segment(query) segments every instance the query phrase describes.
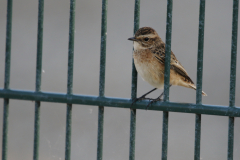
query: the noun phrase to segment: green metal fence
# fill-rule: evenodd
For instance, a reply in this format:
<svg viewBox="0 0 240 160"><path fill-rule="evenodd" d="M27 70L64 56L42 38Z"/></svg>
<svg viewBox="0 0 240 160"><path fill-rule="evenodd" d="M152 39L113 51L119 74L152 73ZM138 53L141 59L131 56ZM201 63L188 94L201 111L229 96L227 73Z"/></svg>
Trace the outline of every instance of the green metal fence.
<svg viewBox="0 0 240 160"><path fill-rule="evenodd" d="M102 15L101 38L100 76L99 96L72 95L73 72L74 48L74 35L75 13L75 0L70 0L69 42L68 57L68 70L67 93L53 93L41 92L42 51L43 33L43 26L44 0L39 0L38 17L37 57L36 74L36 86L35 91L14 90L9 88L10 74L11 50L12 9L12 0L8 0L7 7L6 49L5 64L5 78L4 89L0 89L0 98L4 98L3 126L2 145L2 160L7 160L7 146L9 103L10 99L28 100L35 101L34 145L33 159L38 160L39 146L39 129L41 101L46 102L67 103L66 123L65 159L70 160L71 150L71 131L72 109L72 104L94 105L99 106L98 119L98 132L97 155L98 160L102 159L103 140L104 106L125 108L129 108L131 113L130 124L129 160L135 160L135 145L136 123L136 109L145 109L148 101L138 102L132 106L132 99L136 98L137 86L137 73L134 64L132 66L132 86L131 99L124 99L104 96L105 80L106 47L107 25L107 0L102 0ZM206 105L202 104L202 94L201 96L202 86L203 54L205 9L205 0L200 0L199 26L198 47L197 74L197 81L196 104L177 103L169 102L169 84L170 62L171 43L172 21L172 0L168 0L167 8L166 43L165 81L164 86L164 102L152 104L149 110L163 111L162 142L162 160L167 160L168 128L168 117L169 111L175 112L196 113L194 160L200 160L200 148L201 126L201 114L229 116L228 143L228 160L233 160L234 121L234 117L240 117L240 108L235 106L236 65L237 45L238 17L238 12L239 0L233 0L232 36L231 59L230 83L229 106ZM135 0L134 23L134 33L138 30L139 26L140 8L140 0Z"/></svg>

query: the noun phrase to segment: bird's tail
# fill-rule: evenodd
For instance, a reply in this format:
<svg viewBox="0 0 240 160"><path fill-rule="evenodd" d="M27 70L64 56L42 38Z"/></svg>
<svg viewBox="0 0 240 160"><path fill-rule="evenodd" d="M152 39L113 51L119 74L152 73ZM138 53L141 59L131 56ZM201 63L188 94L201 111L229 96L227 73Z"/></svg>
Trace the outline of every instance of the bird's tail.
<svg viewBox="0 0 240 160"><path fill-rule="evenodd" d="M189 87L195 90L196 90L196 86L193 84L189 84ZM205 96L207 96L207 94L203 91L202 90L202 95Z"/></svg>

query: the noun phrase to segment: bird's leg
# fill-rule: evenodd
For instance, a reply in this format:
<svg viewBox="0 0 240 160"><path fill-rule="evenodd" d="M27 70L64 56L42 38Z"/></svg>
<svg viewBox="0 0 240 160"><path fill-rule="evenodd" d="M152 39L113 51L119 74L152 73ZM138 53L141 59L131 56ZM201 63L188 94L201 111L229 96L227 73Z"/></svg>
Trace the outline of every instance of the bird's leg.
<svg viewBox="0 0 240 160"><path fill-rule="evenodd" d="M133 102L132 101L132 105L136 102L140 100L142 100L147 99L151 100L153 99L149 98L144 97L157 89L158 88L155 88L145 94L138 98L135 98Z"/></svg>
<svg viewBox="0 0 240 160"><path fill-rule="evenodd" d="M149 103L146 108L147 110L151 104L157 101L163 101L163 99L161 99L164 93L164 91L163 91L160 96L155 99L150 99L153 101L149 102ZM169 89L171 86L173 85L169 85Z"/></svg>

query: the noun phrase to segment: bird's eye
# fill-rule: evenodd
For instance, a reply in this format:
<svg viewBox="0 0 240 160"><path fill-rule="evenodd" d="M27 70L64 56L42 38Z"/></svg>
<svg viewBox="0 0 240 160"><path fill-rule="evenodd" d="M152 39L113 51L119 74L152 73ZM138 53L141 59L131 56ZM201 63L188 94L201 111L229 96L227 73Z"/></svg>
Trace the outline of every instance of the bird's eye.
<svg viewBox="0 0 240 160"><path fill-rule="evenodd" d="M143 39L145 40L143 41L148 41L150 39L147 37Z"/></svg>

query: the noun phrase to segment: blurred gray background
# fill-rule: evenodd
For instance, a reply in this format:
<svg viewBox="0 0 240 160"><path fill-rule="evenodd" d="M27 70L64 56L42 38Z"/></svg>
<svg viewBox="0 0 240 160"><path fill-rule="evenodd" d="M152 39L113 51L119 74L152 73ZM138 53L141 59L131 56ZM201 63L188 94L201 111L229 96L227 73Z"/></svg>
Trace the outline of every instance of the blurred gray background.
<svg viewBox="0 0 240 160"><path fill-rule="evenodd" d="M206 1L204 57L203 78L203 90L209 95L203 98L203 104L222 105L228 105L229 95L230 60L231 44L232 12L232 1L220 0ZM108 22L106 72L106 88L105 95L111 97L129 98L131 93L132 42L126 40L133 35L134 0L115 0L108 1ZM75 48L74 63L74 81L73 90L74 94L98 95L100 44L101 10L101 1L87 0L76 0ZM43 59L42 91L66 93L67 87L68 25L69 21L69 0L46 0L44 10ZM13 2L11 77L10 85L11 89L35 90L35 79L38 0L22 0ZM196 80L199 7L199 1L183 0L173 2L172 50L188 72L195 83ZM11 100L9 115L8 160L31 160L33 155L34 103L30 101ZM40 139L40 160L60 160L64 159L66 104L50 103L41 102ZM73 105L72 134L72 148L71 155L72 159L92 160L96 159L97 135L97 120L98 110L97 106ZM128 160L129 149L130 113L129 109L105 107L104 131L103 160ZM136 160L158 160L161 156L162 112L154 111L137 110L136 151ZM169 116L169 133L168 154L169 160L192 160L194 155L194 138L195 118L194 114L175 113L171 112ZM228 117L203 115L202 120L201 147L201 160L225 160L227 156ZM147 26L153 27L164 40L166 27L166 0L141 0L140 27ZM0 1L0 89L4 86L5 34L6 30L6 1ZM170 94L170 101L179 102L195 103L195 91L181 87L171 87ZM235 159L240 156L240 120L236 118L235 128L234 155ZM150 90L153 87L138 77L138 97ZM238 68L237 73L236 96L236 106L240 106L240 87L239 83L240 77L240 71ZM0 99L1 108L0 113L0 128L2 128L2 116L3 100ZM162 91L155 91L150 97L157 97ZM240 46L238 42L238 50Z"/></svg>

